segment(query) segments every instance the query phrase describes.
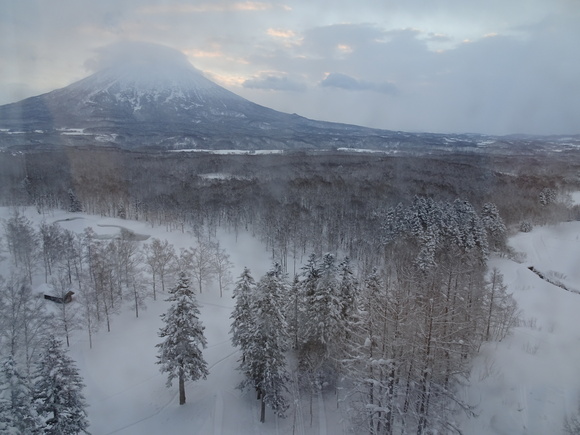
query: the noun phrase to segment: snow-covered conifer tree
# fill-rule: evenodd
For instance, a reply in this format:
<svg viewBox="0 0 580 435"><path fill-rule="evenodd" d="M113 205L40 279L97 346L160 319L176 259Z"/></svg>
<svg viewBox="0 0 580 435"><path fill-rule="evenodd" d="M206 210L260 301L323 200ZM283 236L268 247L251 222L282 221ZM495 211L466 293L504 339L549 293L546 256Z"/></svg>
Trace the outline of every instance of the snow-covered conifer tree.
<svg viewBox="0 0 580 435"><path fill-rule="evenodd" d="M507 230L503 221L495 204L491 203L485 203L480 214L482 223L487 232L488 243L491 249L496 251L504 249L507 237Z"/></svg>
<svg viewBox="0 0 580 435"><path fill-rule="evenodd" d="M368 433L377 435L377 429L382 423L381 415L377 410L381 399L380 394L380 368L376 363L380 356L382 326L381 309L381 290L384 284L375 269L365 280L359 301L360 310L358 327L351 339L350 348L350 356L347 368L351 373L351 377L353 381L355 396L361 398L353 402L354 409L358 409L360 413L358 417L362 423L368 424Z"/></svg>
<svg viewBox="0 0 580 435"><path fill-rule="evenodd" d="M320 278L314 295L307 299L306 304L311 329L307 333L308 337L326 346L333 340L338 328L341 309L341 304L338 295L338 284L336 276L337 272L334 255L327 253L322 258L320 269Z"/></svg>
<svg viewBox="0 0 580 435"><path fill-rule="evenodd" d="M176 285L170 292L170 297L166 300L172 303L167 313L160 315L166 325L160 329L159 336L165 340L157 345L159 349L158 362L161 366L161 371L168 373L167 387L171 387L173 379L178 378L179 388L180 406L186 402L185 389L185 380L192 380L205 379L209 373L207 368L207 364L202 355L202 349L206 347L207 342L203 332L205 328L199 319L199 309L194 294L190 288L189 280L184 272L181 272Z"/></svg>
<svg viewBox="0 0 580 435"><path fill-rule="evenodd" d="M278 416L283 416L288 407L288 403L284 395L287 390L288 377L284 352L286 348L287 334L287 326L282 310L283 304L280 296L285 294L285 278L279 264L275 264L273 268L258 282L252 308L253 316L252 328L248 335L248 343L245 361L241 363L240 368L246 378L241 384L240 388L253 388L257 391L258 397L261 401L261 410L260 421L265 422L265 406L267 405L276 412Z"/></svg>
<svg viewBox="0 0 580 435"><path fill-rule="evenodd" d="M0 368L0 433L7 434L27 434L34 435L43 433L43 423L36 412L33 402L33 394L27 379L19 370L13 357L10 355L2 361Z"/></svg>
<svg viewBox="0 0 580 435"><path fill-rule="evenodd" d="M82 392L84 385L74 362L67 354L62 347L62 343L53 336L50 336L43 350L37 369L34 387L34 396L37 412L44 421L46 428L45 433L52 434L78 434L82 432L86 433L89 425L86 409L88 405Z"/></svg>
<svg viewBox="0 0 580 435"><path fill-rule="evenodd" d="M300 305L302 305L299 309L300 313L299 320L300 335L302 344L308 341L307 327L305 326L310 322L307 306L307 301L312 299L315 297L317 288L321 273L320 267L318 263L318 259L315 254L311 254L306 264L302 268L302 272L301 276L304 278L300 281Z"/></svg>
<svg viewBox="0 0 580 435"><path fill-rule="evenodd" d="M342 371L343 367L342 363L346 357L348 350L348 344L351 339L351 335L358 319L356 313L356 301L358 290L358 285L351 269L350 260L347 256L338 266L337 273L337 283L338 287L336 296L339 304L339 312L337 318L337 323L336 334L330 348L330 356L334 360L337 373Z"/></svg>
<svg viewBox="0 0 580 435"><path fill-rule="evenodd" d="M284 310L289 329L288 332L291 337L291 345L294 349L298 349L299 345L299 336L301 331L300 318L302 308L302 303L301 284L298 275L295 275L293 282L289 289L288 297L286 299L285 308Z"/></svg>
<svg viewBox="0 0 580 435"><path fill-rule="evenodd" d="M249 336L253 321L252 304L252 299L254 295L256 284L248 268L244 268L244 270L240 276L234 288L232 297L236 299L236 303L233 311L230 317L232 320L231 328L232 340L233 345L240 348L242 355L241 361L245 363L246 354L250 341Z"/></svg>
<svg viewBox="0 0 580 435"><path fill-rule="evenodd" d="M68 192L69 198L69 204L68 211L74 213L83 211L82 210L82 205L78 198L74 192L71 187Z"/></svg>
<svg viewBox="0 0 580 435"><path fill-rule="evenodd" d="M350 259L347 256L338 266L338 290L337 294L340 301L341 313L340 312L341 329L343 333L348 333L348 325L354 312L356 295L358 286L351 267Z"/></svg>
<svg viewBox="0 0 580 435"><path fill-rule="evenodd" d="M312 393L314 387L319 390L322 386L334 381L337 371L336 366L332 360L331 351L338 340L342 326L341 321L342 305L339 293L339 284L337 278L337 269L334 255L327 253L323 257L320 263L316 282L309 282L307 276L306 283L313 285L313 289L306 288L304 294L304 325L303 342L300 352L300 367L310 380Z"/></svg>

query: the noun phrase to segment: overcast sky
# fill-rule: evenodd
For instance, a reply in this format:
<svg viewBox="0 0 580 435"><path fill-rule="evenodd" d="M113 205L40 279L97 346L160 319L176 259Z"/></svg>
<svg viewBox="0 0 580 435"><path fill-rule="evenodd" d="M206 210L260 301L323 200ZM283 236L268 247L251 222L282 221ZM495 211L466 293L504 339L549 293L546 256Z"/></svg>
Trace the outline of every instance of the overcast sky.
<svg viewBox="0 0 580 435"><path fill-rule="evenodd" d="M321 0L251 1L57 0L0 0L0 105L63 87L90 74L98 48L124 40L161 43L184 53L192 64L215 82L248 99L271 108L311 118L405 131L556 134L580 133L580 0Z"/></svg>

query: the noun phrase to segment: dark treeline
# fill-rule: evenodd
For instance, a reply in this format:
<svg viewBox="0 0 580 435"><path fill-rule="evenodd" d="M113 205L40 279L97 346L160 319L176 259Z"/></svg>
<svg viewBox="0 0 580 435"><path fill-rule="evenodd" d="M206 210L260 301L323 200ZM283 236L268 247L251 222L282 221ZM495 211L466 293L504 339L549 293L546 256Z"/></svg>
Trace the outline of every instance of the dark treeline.
<svg viewBox="0 0 580 435"><path fill-rule="evenodd" d="M35 205L40 212L55 208L140 220L177 229L205 226L210 228L225 227L235 230L246 229L261 237L287 270L291 270L288 258L301 258L307 252L343 251L353 258L362 259L374 250L377 213L399 203L408 204L416 195L451 202L458 198L469 201L477 210L489 201L496 204L506 224L511 228L528 227L553 221L579 218L578 208L566 207L566 193L578 189L576 157L561 155L530 155L510 156L463 154L400 156L331 152L260 155L224 155L196 153L137 153L104 148L90 149L70 149L15 154L3 153L0 163L0 199L4 205Z"/></svg>

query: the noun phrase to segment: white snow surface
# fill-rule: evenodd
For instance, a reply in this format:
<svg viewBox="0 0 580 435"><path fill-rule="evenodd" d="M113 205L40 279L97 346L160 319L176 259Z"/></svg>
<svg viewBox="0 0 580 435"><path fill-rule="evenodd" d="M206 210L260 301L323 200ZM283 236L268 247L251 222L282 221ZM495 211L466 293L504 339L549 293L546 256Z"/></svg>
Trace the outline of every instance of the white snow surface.
<svg viewBox="0 0 580 435"><path fill-rule="evenodd" d="M522 435L563 434L564 416L576 413L580 388L580 294L565 290L544 280L528 269L529 265L550 277L555 276L569 288L578 288L580 280L580 222L569 222L552 226L536 227L531 233L520 233L510 239L509 243L517 251L526 254L522 264L503 258L497 258L490 261L490 267L497 267L504 276L504 282L515 297L522 312L522 324L516 328L513 334L502 342L486 344L475 362L471 377L471 386L465 389L465 398L472 403L479 404L478 417L465 422L465 434L497 434Z"/></svg>
<svg viewBox="0 0 580 435"><path fill-rule="evenodd" d="M206 381L186 382L187 404L178 405L177 384L168 389L156 363L156 344L160 342L157 332L162 325L160 315L169 307L161 294L157 301L147 300L147 309L136 319L129 303L121 314L113 318L111 333L104 328L93 337L93 348L89 349L85 331L75 331L70 350L86 383L85 394L89 404L90 432L94 434L155 435L164 433L179 434L333 434L350 433L341 413L344 403L337 408L337 398L331 391L314 400L312 421L307 396L293 398L286 420L277 418L268 409L265 424L259 423L259 404L252 393L243 393L235 388L242 378L236 370L239 353L231 346L229 333L233 303L230 290L221 298L214 287L197 296L208 344L204 352L210 373ZM502 257L490 260L490 266L499 268L504 275L504 281L521 306L523 323L503 342L484 345L474 363L469 386L462 390L464 399L476 407L477 418L460 418L465 434L480 435L500 434L529 435L562 434L563 416L576 410L580 381L580 295L548 283L529 270L528 265L558 277L567 285L580 287L580 222L569 222L554 226L536 227L531 233L521 233L510 239L510 245L517 251L526 254L522 264ZM179 231L168 232L163 228L153 228L146 223L61 212L40 216L31 208L24 213L35 222L68 219L59 223L64 227L79 232L89 225L104 238L112 236L122 227L170 241L177 249L195 244L193 238ZM245 265L250 268L256 281L270 268L271 260L263 246L248 234L235 235L222 232L217 235L235 265L233 272L237 279ZM10 209L1 208L0 217L9 217ZM39 276L38 292L44 290ZM6 273L6 264L2 262L2 274Z"/></svg>
<svg viewBox="0 0 580 435"><path fill-rule="evenodd" d="M195 152L223 155L254 155L277 154L283 154L285 150L278 150L274 149L268 150L248 150L226 149L211 150L209 149L181 149L177 150L170 150L170 152L174 152L181 153L186 152L197 153Z"/></svg>

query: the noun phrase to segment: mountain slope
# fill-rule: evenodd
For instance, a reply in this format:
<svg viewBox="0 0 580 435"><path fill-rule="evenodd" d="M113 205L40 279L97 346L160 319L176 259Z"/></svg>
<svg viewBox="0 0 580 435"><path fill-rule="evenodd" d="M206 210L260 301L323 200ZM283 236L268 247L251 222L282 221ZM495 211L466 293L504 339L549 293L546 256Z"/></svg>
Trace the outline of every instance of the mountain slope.
<svg viewBox="0 0 580 435"><path fill-rule="evenodd" d="M55 139L55 135L61 140L64 132L68 141L88 141L90 136L102 142L111 142L124 146L155 145L172 148L182 147L251 149L258 148L301 148L343 146L357 138L369 143L379 141L390 132L340 124L309 120L305 118L276 111L251 102L208 80L185 59L178 56L164 56L161 62L158 58L137 57L105 68L86 78L61 89L0 107L0 128L17 136L14 140L24 142L38 139L38 131Z"/></svg>
<svg viewBox="0 0 580 435"><path fill-rule="evenodd" d="M249 150L272 149L285 150L308 149L367 149L411 153L453 152L518 153L565 151L576 152L580 144L580 136L551 138L513 137L498 138L481 135L412 133L387 131L351 125L311 120L294 114L283 113L251 102L214 83L193 67L181 52L160 45L131 42L110 58L104 56L97 64L96 73L64 88L0 107L0 148L31 148L70 145L90 146L105 145L131 149L218 149Z"/></svg>

